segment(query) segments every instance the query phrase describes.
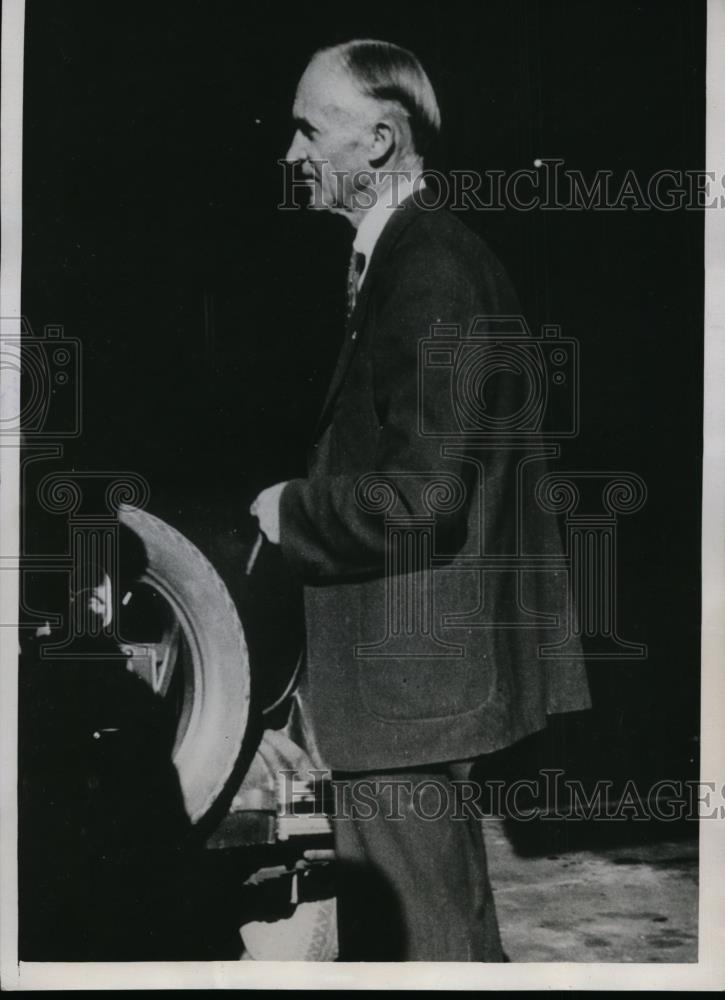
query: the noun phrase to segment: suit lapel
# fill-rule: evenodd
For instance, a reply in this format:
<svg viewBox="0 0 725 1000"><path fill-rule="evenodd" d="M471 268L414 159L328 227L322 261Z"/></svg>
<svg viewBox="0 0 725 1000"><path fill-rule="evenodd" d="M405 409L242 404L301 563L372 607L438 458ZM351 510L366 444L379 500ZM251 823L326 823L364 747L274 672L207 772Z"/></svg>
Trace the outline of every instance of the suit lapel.
<svg viewBox="0 0 725 1000"><path fill-rule="evenodd" d="M386 258L396 240L413 219L419 210L414 198L409 198L395 209L382 231L376 244L361 287L358 293L354 309L347 321L344 340L316 428L316 437L320 436L321 432L329 421L335 401L343 385L346 374L360 343L360 335L371 292L382 269Z"/></svg>

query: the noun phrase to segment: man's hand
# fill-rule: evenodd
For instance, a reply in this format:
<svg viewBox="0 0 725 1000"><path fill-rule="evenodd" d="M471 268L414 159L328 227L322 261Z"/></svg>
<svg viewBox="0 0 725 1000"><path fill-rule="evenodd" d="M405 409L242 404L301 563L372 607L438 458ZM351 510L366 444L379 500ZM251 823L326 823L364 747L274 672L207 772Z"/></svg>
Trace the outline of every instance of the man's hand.
<svg viewBox="0 0 725 1000"><path fill-rule="evenodd" d="M280 498L282 491L287 484L286 481L267 488L258 495L249 508L251 514L258 519L260 531L265 535L269 542L279 545L280 539L280 519L279 512Z"/></svg>

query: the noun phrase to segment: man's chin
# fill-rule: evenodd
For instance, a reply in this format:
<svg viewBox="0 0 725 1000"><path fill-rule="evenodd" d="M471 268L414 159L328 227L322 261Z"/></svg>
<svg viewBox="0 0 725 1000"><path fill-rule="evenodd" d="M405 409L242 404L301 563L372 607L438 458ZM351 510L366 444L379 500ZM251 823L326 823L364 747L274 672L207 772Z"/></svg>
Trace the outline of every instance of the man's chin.
<svg viewBox="0 0 725 1000"><path fill-rule="evenodd" d="M317 182L311 181L306 182L308 198L306 209L317 212L338 212L342 211L342 207L338 205L335 199L325 194L324 190Z"/></svg>
<svg viewBox="0 0 725 1000"><path fill-rule="evenodd" d="M336 214L346 214L344 207L335 203L326 200L320 197L312 197L307 205L307 210L317 212L326 212Z"/></svg>

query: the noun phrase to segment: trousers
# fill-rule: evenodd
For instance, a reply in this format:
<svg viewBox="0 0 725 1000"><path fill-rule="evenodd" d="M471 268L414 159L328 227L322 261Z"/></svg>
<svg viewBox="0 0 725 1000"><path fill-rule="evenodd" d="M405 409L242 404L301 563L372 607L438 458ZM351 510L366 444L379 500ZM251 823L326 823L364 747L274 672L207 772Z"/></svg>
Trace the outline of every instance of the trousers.
<svg viewBox="0 0 725 1000"><path fill-rule="evenodd" d="M504 961L492 890L489 879L481 819L459 808L455 782L468 779L473 762L466 761L436 767L374 774L334 774L335 804L333 819L336 859L340 961Z"/></svg>

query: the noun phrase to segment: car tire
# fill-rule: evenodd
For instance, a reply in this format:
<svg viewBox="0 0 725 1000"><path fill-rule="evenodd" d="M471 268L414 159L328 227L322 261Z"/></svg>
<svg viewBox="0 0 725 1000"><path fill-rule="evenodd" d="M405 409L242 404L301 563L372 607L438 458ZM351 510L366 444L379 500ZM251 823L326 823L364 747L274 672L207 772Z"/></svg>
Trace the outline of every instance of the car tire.
<svg viewBox="0 0 725 1000"><path fill-rule="evenodd" d="M205 556L179 532L162 520L139 508L124 507L119 510L119 522L136 536L144 550L142 568L136 574L136 581L154 588L173 610L190 653L185 688L187 692L179 723L173 755L187 813L192 823L198 823L209 811L229 781L239 758L249 718L250 688L249 658L243 628L225 584Z"/></svg>

